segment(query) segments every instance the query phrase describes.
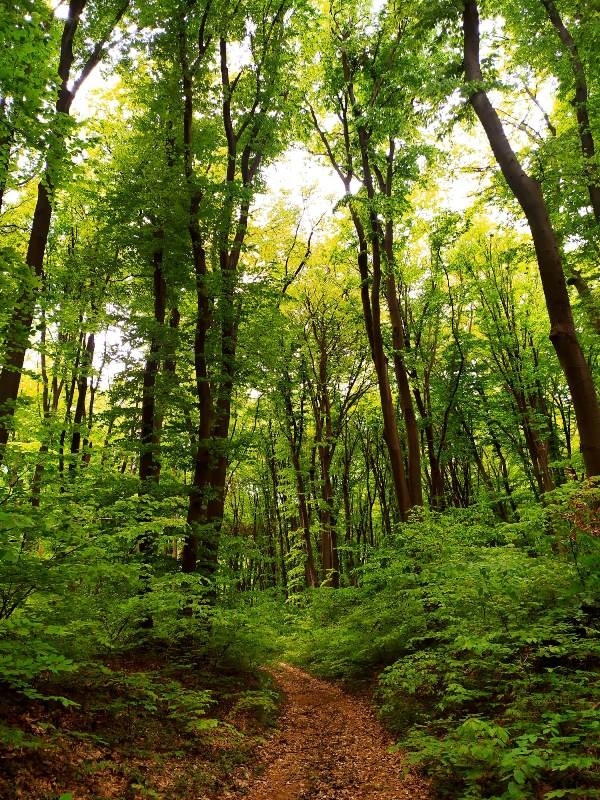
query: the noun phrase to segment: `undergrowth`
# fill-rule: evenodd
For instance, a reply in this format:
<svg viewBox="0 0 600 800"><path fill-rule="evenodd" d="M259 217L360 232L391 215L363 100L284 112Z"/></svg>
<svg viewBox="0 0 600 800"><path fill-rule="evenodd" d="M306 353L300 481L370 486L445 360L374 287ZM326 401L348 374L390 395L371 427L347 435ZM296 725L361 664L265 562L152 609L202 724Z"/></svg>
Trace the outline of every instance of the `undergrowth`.
<svg viewBox="0 0 600 800"><path fill-rule="evenodd" d="M432 781L437 797L498 800L600 797L600 683L600 562L599 489L569 485L546 497L546 506L522 509L519 523L498 523L488 510L475 508L421 516L402 526L352 573L352 586L292 593L240 592L235 580L221 576L217 608L208 604L205 586L174 569L173 559L154 557L151 570L135 547L151 516L158 530L170 530L178 518L170 498L149 501L140 514L138 499L97 498L112 511L109 519L91 511L77 517L67 496L52 516L22 509L0 513L0 680L2 692L0 746L7 776L0 796L55 799L78 786L76 796L185 798L215 792L233 766L246 757L276 714L278 698L258 667L283 656L321 675L352 681L377 680L376 697L385 722ZM166 551L158 534L157 553Z"/></svg>
<svg viewBox="0 0 600 800"><path fill-rule="evenodd" d="M321 675L355 681L378 675L376 695L383 719L431 780L439 798L485 798L498 800L600 797L600 682L597 675L600 664L600 546L590 521L598 499L596 489L571 496L557 492L546 507L529 509L518 524L498 524L484 512L473 510L426 516L402 527L395 539L372 553L367 565L360 570L359 586L317 591L296 606L295 633L286 636L287 657Z"/></svg>
<svg viewBox="0 0 600 800"><path fill-rule="evenodd" d="M277 715L278 697L266 675L257 668L273 655L273 624L250 602L241 603L232 588L221 586L219 606L211 608L206 587L194 576L183 576L174 560L163 555L169 542L166 532L178 521L173 500L110 497L97 490L97 510L62 494L51 513L16 504L11 512L0 510L0 793L1 800L116 799L160 798L167 800L217 796L230 781L232 772L249 759ZM138 548L139 536L152 526L157 542L149 564Z"/></svg>

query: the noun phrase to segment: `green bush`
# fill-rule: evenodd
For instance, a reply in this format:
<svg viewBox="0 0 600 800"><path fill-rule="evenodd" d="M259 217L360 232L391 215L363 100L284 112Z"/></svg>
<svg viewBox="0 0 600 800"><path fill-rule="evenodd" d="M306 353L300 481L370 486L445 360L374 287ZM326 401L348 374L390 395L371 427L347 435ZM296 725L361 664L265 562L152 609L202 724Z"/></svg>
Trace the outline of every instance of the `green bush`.
<svg viewBox="0 0 600 800"><path fill-rule="evenodd" d="M545 508L535 508L524 514L520 523L499 526L477 510L430 516L402 527L395 540L375 553L361 572L358 588L315 592L309 607L299 613L298 632L288 646L289 656L323 675L351 679L380 675L377 694L383 718L415 760L432 779L440 798L539 798L600 796L600 721L599 642L600 595L598 591L599 541L586 532L574 532L571 499L563 488ZM579 497L575 512L582 516Z"/></svg>

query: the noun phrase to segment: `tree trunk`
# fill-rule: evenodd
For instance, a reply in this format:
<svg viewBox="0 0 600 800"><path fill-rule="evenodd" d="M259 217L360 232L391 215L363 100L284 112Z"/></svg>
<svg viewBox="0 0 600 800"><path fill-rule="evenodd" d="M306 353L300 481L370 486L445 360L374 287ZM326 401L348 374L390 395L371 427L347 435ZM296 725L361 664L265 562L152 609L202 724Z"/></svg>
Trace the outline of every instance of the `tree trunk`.
<svg viewBox="0 0 600 800"><path fill-rule="evenodd" d="M15 130L13 120L9 118L7 108L6 97L0 98L0 124L4 128L4 132L0 137L0 214L2 211L4 196L9 177L9 172L11 156L11 147L13 143Z"/></svg>
<svg viewBox="0 0 600 800"><path fill-rule="evenodd" d="M540 184L525 173L508 140L499 117L484 90L479 87L483 80L479 58L479 14L476 0L466 0L464 8L464 55L465 75L470 87L470 101L485 131L497 161L510 188L523 209L531 231L550 322L550 339L556 352L570 391L580 436L580 447L588 477L600 475L600 408L591 373L577 337L556 235L550 221Z"/></svg>
<svg viewBox="0 0 600 800"><path fill-rule="evenodd" d="M440 461L435 443L433 425L430 412L426 406L420 389L417 386L414 390L414 397L422 419L424 423L423 429L425 440L429 465L429 499L432 509L438 511L442 511L445 509L444 484L443 476Z"/></svg>
<svg viewBox="0 0 600 800"><path fill-rule="evenodd" d="M44 257L51 219L51 206L48 192L43 182L38 185L37 199L26 257L26 263L30 271L13 310L7 328L5 350L5 362L0 373L0 463L2 463L14 416L24 362L29 343L31 330L42 274Z"/></svg>
<svg viewBox="0 0 600 800"><path fill-rule="evenodd" d="M95 336L91 332L88 337L86 346L82 356L81 365L77 381L77 399L74 416L70 451L72 458L70 465L70 470L74 471L76 467L75 457L79 454L82 437L82 429L86 420L86 398L88 386L88 375L92 366L95 347Z"/></svg>
<svg viewBox="0 0 600 800"><path fill-rule="evenodd" d="M548 13L549 19L568 54L575 84L575 96L572 102L576 113L580 143L589 198L596 221L600 221L600 188L599 181L600 175L595 159L596 149L588 111L589 93L585 70L577 45L564 23L556 6L554 0L540 0Z"/></svg>
<svg viewBox="0 0 600 800"><path fill-rule="evenodd" d="M288 442L292 467L295 479L298 510L299 518L302 530L304 555L304 565L306 585L312 588L318 585L317 573L315 563L310 526L310 516L307 497L304 473L302 468L301 459L302 433L294 418L290 389L290 379L281 382L280 390L284 405L286 429L285 435Z"/></svg>
<svg viewBox="0 0 600 800"><path fill-rule="evenodd" d="M398 430L393 398L389 381L388 364L385 354L381 328L380 302L379 297L381 275L380 264L374 263L371 291L361 292L363 310L371 351L372 358L376 373L383 423L383 435L387 448L392 474L395 495L401 518L405 520L412 505L404 465L404 456ZM367 241L361 221L356 213L352 211L352 216L359 241L358 263L361 279L367 288L370 281L368 271L368 250Z"/></svg>
<svg viewBox="0 0 600 800"><path fill-rule="evenodd" d="M144 366L141 414L141 433L140 437L141 449L139 461L139 476L142 483L158 480L160 469L156 431L157 404L156 399L156 385L163 347L164 329L166 310L166 296L167 288L163 270L163 258L162 231L158 231L154 233L157 245L153 255L153 290L154 312L154 328L151 337L149 352Z"/></svg>
<svg viewBox="0 0 600 800"><path fill-rule="evenodd" d="M407 440L408 472L408 481L411 504L418 506L423 505L420 441L418 425L414 409L408 376L403 356L405 345L404 326L397 295L395 277L391 273L386 280L386 292L388 308L392 327L392 340L394 351L394 368L402 412L405 425Z"/></svg>
<svg viewBox="0 0 600 800"><path fill-rule="evenodd" d="M6 337L5 363L0 373L0 464L4 458L6 446L13 421L23 366L31 335L31 329L39 293L46 247L52 215L51 194L53 183L52 174L65 158L64 137L54 132L54 140L48 155L45 174L38 186L36 202L26 257L26 264L29 270L9 322ZM109 34L95 45L76 80L71 81L71 70L75 59L74 50L74 40L87 0L69 0L69 12L62 31L58 71L60 83L55 106L58 119L69 115L74 96L84 81L101 60L108 37L127 9L128 0L118 10Z"/></svg>

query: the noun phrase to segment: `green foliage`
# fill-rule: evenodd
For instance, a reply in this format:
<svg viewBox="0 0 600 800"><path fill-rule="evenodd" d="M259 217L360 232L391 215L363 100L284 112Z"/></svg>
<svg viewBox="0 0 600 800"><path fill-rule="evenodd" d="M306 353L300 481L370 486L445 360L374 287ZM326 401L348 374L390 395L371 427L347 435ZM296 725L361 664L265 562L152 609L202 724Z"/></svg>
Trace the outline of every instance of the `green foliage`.
<svg viewBox="0 0 600 800"><path fill-rule="evenodd" d="M529 238L515 221L516 206L465 116L460 16L464 3L331 2L184 3L159 0L130 3L118 33L109 31L122 2L88 0L75 36L70 86L97 43L108 71L103 102L90 98L90 120L54 113L63 21L44 0L17 0L0 8L4 55L0 60L0 348L5 357L25 335L40 363L27 360L0 478L0 687L19 702L73 706L91 664L141 652L188 652L185 669L244 673L286 651L321 674L356 681L378 674L382 714L444 793L453 797L593 797L598 792L597 755L600 488L571 481L580 467L572 405L547 335L547 320ZM588 362L598 374L597 224L588 208L589 188L597 183L597 158L583 156L572 93L576 66L538 2L484 4L485 85L501 96L502 117L524 167L542 184L551 218L575 276L587 276L588 295L576 320ZM390 368L404 366L421 436L424 486L434 507L482 505L398 525L371 362L373 333L381 334ZM191 735L213 728L209 692L154 673L101 673L115 697L112 710L133 725L137 712L160 714ZM188 528L190 479L207 438L207 472L225 455L228 474L201 498L208 506L226 488L224 519L194 523L217 569L215 581L181 573L179 558ZM325 192L312 194L291 174L272 214L267 213L276 182L263 171L297 135L344 179L334 213L318 219ZM598 138L598 21L580 2L572 29L588 84L589 133ZM37 183L42 174L53 206L44 262L33 271L25 264ZM260 681L235 696L232 713L273 720L277 697ZM85 342L108 324L103 360L124 369L105 392L98 354L86 363ZM11 342L15 302L25 288L35 295L33 321ZM341 591L328 591L325 533L339 544ZM386 291L399 298L405 345L397 350L384 299ZM359 275L350 212L370 243ZM140 451L156 455L155 481L138 481ZM140 442L140 406L154 402L153 435ZM36 741L7 726L0 739L27 749ZM370 343L360 314L371 295ZM377 243L385 244L381 276L375 268ZM131 791L153 796L138 774ZM295 153L281 172L301 172ZM308 181L315 164L303 150ZM324 586L306 593L307 578Z"/></svg>
<svg viewBox="0 0 600 800"><path fill-rule="evenodd" d="M278 592L249 592L241 595L232 594L215 609L209 641L210 651L219 664L239 670L254 670L259 666L279 657L281 653L280 635L289 619L289 613Z"/></svg>
<svg viewBox="0 0 600 800"><path fill-rule="evenodd" d="M129 715L135 717L141 710L178 723L181 728L191 734L204 732L213 728L218 724L217 720L206 717L206 712L213 702L212 694L210 690L185 688L179 680L166 680L163 674L149 671L128 673L105 670L105 686L116 699L109 701L112 712L121 717Z"/></svg>
<svg viewBox="0 0 600 800"><path fill-rule="evenodd" d="M136 550L140 535L150 530L160 548L181 530L181 519L174 517L172 498L144 503L137 494L117 498L109 484L90 501L85 483L44 506L43 512L13 503L13 510L0 512L0 681L31 698L53 699L67 705L68 698L43 695L36 686L48 675L72 672L96 656L149 642L168 642L173 646L185 639L199 646L208 639L209 615L205 601L206 587L192 578L184 579L172 559L153 556L148 564ZM110 505L111 515L101 512L105 502ZM154 621L151 630L143 626L149 617Z"/></svg>
<svg viewBox="0 0 600 800"><path fill-rule="evenodd" d="M392 544L373 553L357 587L315 594L307 610L299 612L298 632L289 645L289 655L325 675L355 680L380 673L378 696L383 717L433 780L440 798L594 797L600 793L600 777L597 771L600 723L596 711L600 696L598 673L600 662L598 559L600 555L599 541L573 529L569 510L594 501L596 489L577 492L568 507L562 498L522 523L496 525L477 511L431 516L403 527ZM564 545L575 536L587 567L585 572Z"/></svg>
<svg viewBox="0 0 600 800"><path fill-rule="evenodd" d="M241 712L251 712L261 724L274 724L279 708L279 696L277 692L265 688L257 690L249 690L243 693L239 700L235 704L232 712L234 715Z"/></svg>

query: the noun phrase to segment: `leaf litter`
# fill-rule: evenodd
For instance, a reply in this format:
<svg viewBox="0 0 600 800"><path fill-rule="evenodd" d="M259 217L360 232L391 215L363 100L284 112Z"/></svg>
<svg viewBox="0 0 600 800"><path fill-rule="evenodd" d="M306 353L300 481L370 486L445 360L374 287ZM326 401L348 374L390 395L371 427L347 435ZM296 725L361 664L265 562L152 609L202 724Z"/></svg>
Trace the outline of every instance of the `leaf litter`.
<svg viewBox="0 0 600 800"><path fill-rule="evenodd" d="M278 730L259 750L259 776L248 782L247 770L237 780L238 790L223 793L220 800L233 800L239 798L246 800L432 800L432 795L426 781L408 766L404 754L390 749L394 742L375 716L368 702L362 698L351 696L335 685L318 679L295 667L281 663L269 671L285 696Z"/></svg>

